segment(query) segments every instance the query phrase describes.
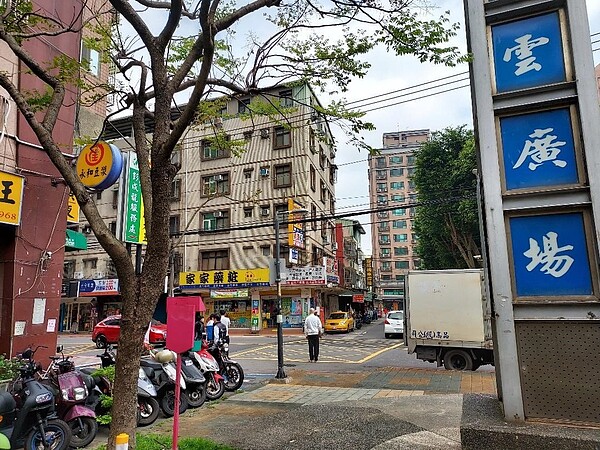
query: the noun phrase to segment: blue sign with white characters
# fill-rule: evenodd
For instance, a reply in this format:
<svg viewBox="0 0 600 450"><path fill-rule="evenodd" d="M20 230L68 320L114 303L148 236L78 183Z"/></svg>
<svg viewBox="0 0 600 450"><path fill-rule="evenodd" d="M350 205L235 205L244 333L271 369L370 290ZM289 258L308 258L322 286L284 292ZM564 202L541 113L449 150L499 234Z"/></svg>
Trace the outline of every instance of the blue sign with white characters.
<svg viewBox="0 0 600 450"><path fill-rule="evenodd" d="M591 273L585 235L583 213L574 213L515 217L509 218L516 289L517 297L534 296L592 295Z"/></svg>
<svg viewBox="0 0 600 450"><path fill-rule="evenodd" d="M504 92L546 85L566 81L566 76L564 58L559 17L558 12L538 16L497 25L491 27L497 92Z"/></svg>
<svg viewBox="0 0 600 450"><path fill-rule="evenodd" d="M578 183L578 176L572 128L571 116L569 108L559 109L500 118L500 127L505 178L506 190L525 188L553 186Z"/></svg>

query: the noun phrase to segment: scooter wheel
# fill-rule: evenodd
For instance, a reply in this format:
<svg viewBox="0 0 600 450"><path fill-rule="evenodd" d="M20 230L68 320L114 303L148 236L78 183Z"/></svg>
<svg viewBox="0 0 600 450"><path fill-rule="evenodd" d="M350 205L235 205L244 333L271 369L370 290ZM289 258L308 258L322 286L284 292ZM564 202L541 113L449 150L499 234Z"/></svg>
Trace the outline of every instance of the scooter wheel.
<svg viewBox="0 0 600 450"><path fill-rule="evenodd" d="M225 388L228 391L235 391L241 388L244 380L244 373L242 368L239 364L235 363L225 362L225 373L226 377Z"/></svg>
<svg viewBox="0 0 600 450"><path fill-rule="evenodd" d="M48 420L48 421L44 428L45 435L43 435L40 428L36 427L27 435L24 446L25 450L37 450L47 448L48 446L54 450L65 450L69 447L71 438L71 431L69 426L64 421L57 419Z"/></svg>
<svg viewBox="0 0 600 450"><path fill-rule="evenodd" d="M163 412L167 417L171 417L174 415L175 399L175 394L174 389L170 389L164 393L160 400L160 405ZM182 414L186 411L189 405L188 398L185 392L180 392L180 396L179 413Z"/></svg>
<svg viewBox="0 0 600 450"><path fill-rule="evenodd" d="M210 376L207 381L206 390L206 396L207 400L216 400L220 398L224 394L225 390L225 386L223 380L217 382L214 376Z"/></svg>
<svg viewBox="0 0 600 450"><path fill-rule="evenodd" d="M160 409L159 403L155 398L151 397L138 397L138 426L147 426L155 422L158 417Z"/></svg>
<svg viewBox="0 0 600 450"><path fill-rule="evenodd" d="M93 441L96 436L98 429L98 424L94 417L78 417L67 422L71 430L72 436L70 442L70 447L77 448L85 447Z"/></svg>
<svg viewBox="0 0 600 450"><path fill-rule="evenodd" d="M206 397L206 383L201 383L196 385L192 388L186 389L186 394L188 398L189 406L191 408L197 408L201 406L205 403Z"/></svg>

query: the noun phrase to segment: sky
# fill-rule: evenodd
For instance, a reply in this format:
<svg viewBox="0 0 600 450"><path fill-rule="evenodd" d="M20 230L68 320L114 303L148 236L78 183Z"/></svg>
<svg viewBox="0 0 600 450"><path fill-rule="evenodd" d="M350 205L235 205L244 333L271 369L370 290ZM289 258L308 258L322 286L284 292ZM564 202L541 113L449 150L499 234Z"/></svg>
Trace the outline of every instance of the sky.
<svg viewBox="0 0 600 450"><path fill-rule="evenodd" d="M416 85L446 77L452 77L439 82L399 92L392 95L401 95L419 89L428 89L421 92L365 107L365 109L401 102L403 103L367 113L363 120L373 122L377 130L361 134L368 144L376 148L382 147L382 133L402 130L421 129L439 131L445 128L466 125L471 129L473 124L470 91L469 87L458 87L468 85L468 74L459 75L469 70L467 64L451 68L430 64L424 64L412 57L393 57L381 50L373 53L370 59L372 67L368 75L363 79L354 80L346 97L348 101L358 101L369 97L412 87ZM338 138L338 149L335 162L339 167L336 189L336 212L341 213L368 208L367 154L345 144L344 136L334 128L333 132ZM437 10L433 11L432 17L438 17L443 11L450 10L452 21L461 23L461 28L453 42L461 51L466 52L466 38L464 24L463 0L436 0ZM600 33L600 0L587 0L587 8L591 34ZM371 248L369 216L356 216L368 233L362 237L362 249L365 254L370 254ZM599 50L594 52L595 65L600 63L600 41L591 47ZM456 88L449 92L418 99L435 92ZM600 39L600 34L591 38L590 42ZM435 88L432 87L447 82L446 86ZM364 183L356 183L355 180L364 180ZM388 97L382 97L372 100L377 101Z"/></svg>

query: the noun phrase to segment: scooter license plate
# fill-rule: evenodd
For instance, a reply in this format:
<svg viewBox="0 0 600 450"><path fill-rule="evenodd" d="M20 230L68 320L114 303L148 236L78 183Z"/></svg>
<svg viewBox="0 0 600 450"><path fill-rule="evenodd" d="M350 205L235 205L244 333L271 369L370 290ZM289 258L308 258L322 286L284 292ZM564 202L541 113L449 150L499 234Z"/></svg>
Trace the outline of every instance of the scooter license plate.
<svg viewBox="0 0 600 450"><path fill-rule="evenodd" d="M186 366L190 366L194 363L190 360L185 360L184 363Z"/></svg>

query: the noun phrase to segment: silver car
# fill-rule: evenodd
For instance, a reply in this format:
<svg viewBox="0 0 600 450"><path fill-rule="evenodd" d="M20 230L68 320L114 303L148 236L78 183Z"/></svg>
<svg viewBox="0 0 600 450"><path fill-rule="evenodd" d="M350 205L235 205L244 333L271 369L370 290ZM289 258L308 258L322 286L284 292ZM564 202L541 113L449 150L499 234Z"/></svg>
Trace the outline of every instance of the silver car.
<svg viewBox="0 0 600 450"><path fill-rule="evenodd" d="M389 338L394 335L398 335L403 336L404 332L404 312L399 310L395 310L393 311L389 311L386 316L384 322L384 332L385 338Z"/></svg>

